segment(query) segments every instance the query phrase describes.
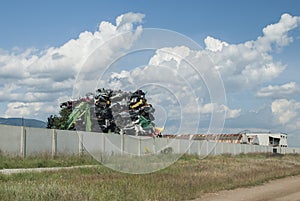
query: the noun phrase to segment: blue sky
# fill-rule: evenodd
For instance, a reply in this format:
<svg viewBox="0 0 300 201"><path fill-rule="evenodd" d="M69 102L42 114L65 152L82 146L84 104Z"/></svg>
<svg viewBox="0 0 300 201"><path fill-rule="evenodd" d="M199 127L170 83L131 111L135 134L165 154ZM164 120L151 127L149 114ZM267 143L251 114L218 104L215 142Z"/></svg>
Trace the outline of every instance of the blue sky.
<svg viewBox="0 0 300 201"><path fill-rule="evenodd" d="M84 2L80 1L36 1L29 1L5 0L1 2L0 14L1 32L1 47L7 49L12 48L16 46L25 48L33 46L39 48L44 48L50 46L57 46L62 44L72 38L76 38L80 32L85 30L94 31L97 29L97 24L104 20L107 21L112 21L121 14L128 12L139 12L144 13L147 17L144 23L144 27L164 28L176 31L185 34L201 44L204 39L208 34L232 43L242 42L256 38L261 32L263 27L275 21L284 13L289 13L293 15L299 14L299 10L300 2L291 0L285 1L279 0L265 1L211 0L171 1L152 0L154 1L141 1L133 0L124 2L123 0L103 1L92 0Z"/></svg>
<svg viewBox="0 0 300 201"><path fill-rule="evenodd" d="M58 103L71 96L72 90L68 85L72 85L79 69L67 65L76 65L78 57L86 57L83 52L70 53L69 49L72 45L72 40L78 43L91 37L82 33L97 33L102 34L107 27L100 31L99 26L103 22L107 22L116 27L116 18L127 13L139 13L145 16L130 14L130 19L127 24L134 24L143 28L157 28L170 30L182 34L198 43L216 63L217 69L223 79L226 93L226 104L214 107L227 112L225 127L232 128L252 128L267 129L289 133L292 145L300 147L300 84L299 71L300 59L298 55L300 51L300 2L292 0L282 1L277 0L267 1L210 0L188 1L140 1L136 0L128 1L121 0L111 1L25 1L5 0L1 2L0 13L0 73L1 78L0 87L0 115L5 117L20 116L45 120L50 114L57 112ZM202 116L206 117L211 110L209 102L202 102L200 106ZM69 59L57 64L64 68L57 68L52 66L54 57L64 56ZM153 54L150 63L162 64L163 55L157 52L155 59ZM131 74L119 71L117 76L122 77L123 81L118 85L127 83ZM270 49L257 52L252 49L247 49L250 43L257 48L265 48L270 44ZM244 54L256 55L254 60L240 59ZM279 24L276 28L270 28L267 35L262 31L271 24ZM266 66L271 65L271 71L261 71L259 65ZM180 54L188 50L182 48L171 50ZM86 53L90 53L90 47L82 46ZM190 51L188 59L193 60L192 56L195 52ZM232 49L236 49L239 53L233 54ZM226 60L233 64L225 64ZM289 37L287 42L283 37ZM290 22L296 23L294 27ZM265 38L259 41L259 37ZM282 31L285 26L287 30Z"/></svg>

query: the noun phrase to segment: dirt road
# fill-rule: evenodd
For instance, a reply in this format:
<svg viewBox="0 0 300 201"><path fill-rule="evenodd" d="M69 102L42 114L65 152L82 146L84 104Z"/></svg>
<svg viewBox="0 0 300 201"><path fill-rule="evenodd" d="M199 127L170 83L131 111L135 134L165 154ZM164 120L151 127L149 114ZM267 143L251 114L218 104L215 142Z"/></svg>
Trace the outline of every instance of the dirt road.
<svg viewBox="0 0 300 201"><path fill-rule="evenodd" d="M221 191L217 193L211 194L207 194L200 198L194 201L272 201L300 201L300 175L298 176L294 176L276 180L274 180L263 185L247 188L241 188L233 190L225 191Z"/></svg>
<svg viewBox="0 0 300 201"><path fill-rule="evenodd" d="M97 165L83 165L81 166L62 167L54 167L36 168L29 168L11 169L2 169L0 170L0 174L4 174L9 175L18 173L35 172L55 171L64 170L79 168L84 168L97 167Z"/></svg>

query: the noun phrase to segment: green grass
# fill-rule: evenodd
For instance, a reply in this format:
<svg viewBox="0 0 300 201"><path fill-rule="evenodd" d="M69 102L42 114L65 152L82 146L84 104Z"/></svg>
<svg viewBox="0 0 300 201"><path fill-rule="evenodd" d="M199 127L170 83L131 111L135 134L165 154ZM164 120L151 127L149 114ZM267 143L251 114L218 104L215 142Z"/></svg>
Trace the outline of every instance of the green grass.
<svg viewBox="0 0 300 201"><path fill-rule="evenodd" d="M1 155L0 153L0 169L4 169L25 168L30 168L51 167L66 167L78 165L95 164L99 164L95 159L88 155L80 156L74 155L72 156L60 155L53 157L51 155L47 154L42 154L34 156L31 156L24 158L17 156L13 156Z"/></svg>
<svg viewBox="0 0 300 201"><path fill-rule="evenodd" d="M300 174L300 155L295 155L275 156L268 154L244 154L236 156L227 155L217 156L211 156L204 159L200 159L195 156L185 155L174 164L162 170L153 173L138 175L127 174L114 171L106 167L101 165L91 168L83 168L53 172L33 173L24 173L9 175L0 175L0 200L90 200L180 200L193 199L199 197L205 193L234 188L261 184L269 180L287 176ZM51 164L75 165L84 164L94 164L97 162L86 156L76 159L61 156L55 159L48 158L54 160ZM44 157L28 159L24 164L31 164L31 167L37 165L36 160L46 160ZM44 166L49 163L43 162ZM7 165L14 163L7 162ZM23 163L19 161L19 166Z"/></svg>

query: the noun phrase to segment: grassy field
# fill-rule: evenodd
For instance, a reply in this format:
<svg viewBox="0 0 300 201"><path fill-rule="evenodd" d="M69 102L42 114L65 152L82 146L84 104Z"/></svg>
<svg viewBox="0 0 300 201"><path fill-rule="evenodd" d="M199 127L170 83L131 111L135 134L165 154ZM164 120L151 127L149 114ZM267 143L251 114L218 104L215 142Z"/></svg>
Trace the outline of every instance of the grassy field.
<svg viewBox="0 0 300 201"><path fill-rule="evenodd" d="M292 155L278 156L262 154L243 154L236 156L226 155L211 157L200 159L195 156L190 156L186 155L169 167L153 173L138 175L127 174L114 171L101 165L91 168L83 168L53 172L33 173L22 173L10 175L4 175L0 174L0 200L91 200L188 200L196 198L207 192L215 192L221 190L260 184L269 180L287 176L300 174L300 155ZM34 157L25 159L1 156L0 168L35 167L62 166L95 164L98 163L90 157L86 156L82 157L68 157L60 156L55 159L47 156Z"/></svg>
<svg viewBox="0 0 300 201"><path fill-rule="evenodd" d="M49 154L45 154L34 156L30 156L26 158L24 158L17 156L8 156L0 153L0 169L4 169L25 168L31 168L52 167L66 167L78 165L95 165L99 164L95 159L94 161L93 157L87 155L83 156L69 156L59 155L54 158L50 155Z"/></svg>

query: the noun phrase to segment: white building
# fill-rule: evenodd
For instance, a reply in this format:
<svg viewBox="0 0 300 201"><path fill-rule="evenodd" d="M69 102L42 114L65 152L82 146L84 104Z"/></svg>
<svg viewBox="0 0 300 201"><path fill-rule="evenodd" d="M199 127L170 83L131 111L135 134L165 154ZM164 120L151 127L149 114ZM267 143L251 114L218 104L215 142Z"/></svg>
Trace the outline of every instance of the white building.
<svg viewBox="0 0 300 201"><path fill-rule="evenodd" d="M273 147L273 152L276 153L286 153L288 145L287 136L287 134L285 133L279 133L263 132L259 132L243 131L243 132L247 137L249 145L250 144L254 144L258 145L269 146Z"/></svg>

